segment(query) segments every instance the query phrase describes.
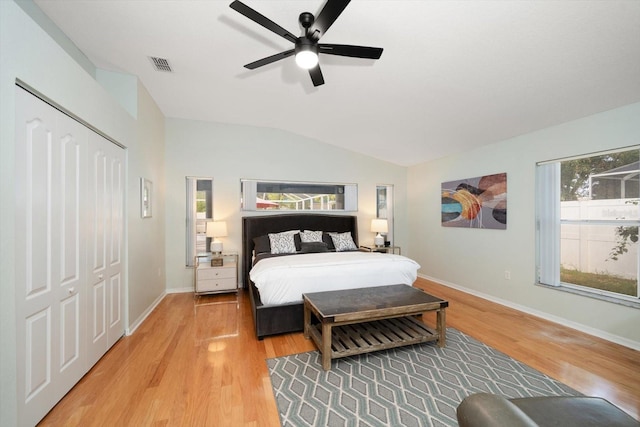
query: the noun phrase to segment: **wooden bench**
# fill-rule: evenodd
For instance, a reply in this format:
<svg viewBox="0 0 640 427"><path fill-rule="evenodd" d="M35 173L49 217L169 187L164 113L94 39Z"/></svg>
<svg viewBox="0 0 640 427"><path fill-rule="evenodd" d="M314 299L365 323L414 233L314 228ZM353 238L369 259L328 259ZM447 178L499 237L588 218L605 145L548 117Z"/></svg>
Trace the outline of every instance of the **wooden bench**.
<svg viewBox="0 0 640 427"><path fill-rule="evenodd" d="M445 312L448 302L408 285L391 285L385 286L303 294L304 310L304 337L314 341L322 355L322 366L325 371L330 369L332 359L430 341L436 341L441 348L446 345L446 323ZM421 315L428 311L437 311L437 324L435 330L427 326L421 321Z"/></svg>

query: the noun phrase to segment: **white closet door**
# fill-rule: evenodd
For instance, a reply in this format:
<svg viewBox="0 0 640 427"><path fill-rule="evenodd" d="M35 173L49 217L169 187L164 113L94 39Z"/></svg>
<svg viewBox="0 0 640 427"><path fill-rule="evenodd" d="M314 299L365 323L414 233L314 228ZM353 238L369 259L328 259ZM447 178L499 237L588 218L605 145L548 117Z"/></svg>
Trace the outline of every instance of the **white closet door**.
<svg viewBox="0 0 640 427"><path fill-rule="evenodd" d="M85 166L87 129L73 120L21 89L16 87L16 203L16 284L18 416L21 424L35 425L80 378L87 370L84 354L85 320L85 254L82 241L83 225L83 196L86 192L86 171Z"/></svg>
<svg viewBox="0 0 640 427"><path fill-rule="evenodd" d="M109 168L108 174L110 182L110 203L109 207L110 225L109 229L110 235L110 244L107 258L108 264L107 272L108 280L108 309L107 313L108 329L108 349L124 335L124 281L123 277L124 269L123 263L124 229L125 165L125 151L101 137L103 141L109 147L108 154L109 160L108 164Z"/></svg>
<svg viewBox="0 0 640 427"><path fill-rule="evenodd" d="M87 210L88 224L89 295L88 304L89 319L88 360L90 365L95 364L99 359L124 333L123 312L123 274L122 258L123 246L124 150L120 149L94 132L89 132L89 156L88 197L89 205Z"/></svg>

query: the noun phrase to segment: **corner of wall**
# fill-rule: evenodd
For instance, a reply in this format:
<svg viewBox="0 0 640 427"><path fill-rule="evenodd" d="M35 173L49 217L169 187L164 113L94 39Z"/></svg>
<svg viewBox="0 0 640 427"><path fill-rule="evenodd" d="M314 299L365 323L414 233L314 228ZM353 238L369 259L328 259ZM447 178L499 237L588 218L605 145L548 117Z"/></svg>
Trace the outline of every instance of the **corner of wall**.
<svg viewBox="0 0 640 427"><path fill-rule="evenodd" d="M95 78L96 73L96 69L92 62L85 55L56 25L32 0L13 0L17 5L53 39L89 74Z"/></svg>
<svg viewBox="0 0 640 427"><path fill-rule="evenodd" d="M138 81L137 77L133 75L105 70L97 68L95 72L96 81L136 120L138 115Z"/></svg>

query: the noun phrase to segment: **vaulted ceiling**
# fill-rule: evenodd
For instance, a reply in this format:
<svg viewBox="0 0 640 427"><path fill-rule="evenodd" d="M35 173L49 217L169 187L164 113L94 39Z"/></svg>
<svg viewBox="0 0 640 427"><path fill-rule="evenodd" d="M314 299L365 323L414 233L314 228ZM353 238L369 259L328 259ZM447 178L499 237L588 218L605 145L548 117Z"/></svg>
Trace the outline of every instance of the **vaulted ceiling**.
<svg viewBox="0 0 640 427"><path fill-rule="evenodd" d="M323 37L321 42L381 47L385 49L379 61L327 55L319 55L326 84L314 88L307 71L297 68L293 56L255 70L246 70L243 65L291 48L292 44L229 8L230 1L164 0L34 0L37 4L98 68L137 75L167 117L278 128L401 165L413 165L606 110L640 101L640 0L541 1L377 1L353 0ZM318 14L325 0L242 0L246 4L296 35L301 34L297 16L304 11ZM155 71L149 56L167 58L174 72Z"/></svg>

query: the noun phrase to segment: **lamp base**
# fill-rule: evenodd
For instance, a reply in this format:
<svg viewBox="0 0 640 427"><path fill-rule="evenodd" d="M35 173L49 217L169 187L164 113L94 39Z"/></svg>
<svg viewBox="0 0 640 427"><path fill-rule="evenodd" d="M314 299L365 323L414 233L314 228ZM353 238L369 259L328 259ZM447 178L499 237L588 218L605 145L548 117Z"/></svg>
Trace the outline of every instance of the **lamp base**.
<svg viewBox="0 0 640 427"><path fill-rule="evenodd" d="M379 233L375 236L374 241L375 246L379 246L379 247L384 245L384 237Z"/></svg>
<svg viewBox="0 0 640 427"><path fill-rule="evenodd" d="M221 241L212 241L210 245L210 251L215 254L219 254L222 253L223 249L223 245Z"/></svg>

